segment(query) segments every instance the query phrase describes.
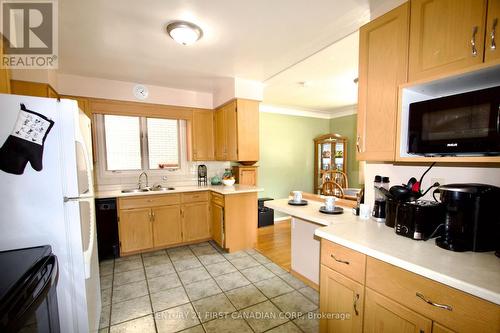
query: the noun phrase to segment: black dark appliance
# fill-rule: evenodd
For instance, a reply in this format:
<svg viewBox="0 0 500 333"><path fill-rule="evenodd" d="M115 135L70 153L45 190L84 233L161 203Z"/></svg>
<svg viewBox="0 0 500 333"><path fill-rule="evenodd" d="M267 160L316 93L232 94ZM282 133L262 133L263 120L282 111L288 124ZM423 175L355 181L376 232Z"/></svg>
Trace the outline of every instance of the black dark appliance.
<svg viewBox="0 0 500 333"><path fill-rule="evenodd" d="M440 202L425 200L416 200L418 201L404 202L398 202L394 206L394 217L393 221L396 234L411 238L417 240L426 240L433 235L438 228L444 221L444 207Z"/></svg>
<svg viewBox="0 0 500 333"><path fill-rule="evenodd" d="M449 184L444 186L440 186L436 191L440 191L440 199L445 208L445 221L444 232L442 236L436 239L436 244L445 249L455 251L468 251L481 252L497 250L500 237L500 216L498 213L498 206L500 202L500 188L495 186L483 184Z"/></svg>
<svg viewBox="0 0 500 333"><path fill-rule="evenodd" d="M491 88L473 91L410 104L409 109L408 140L408 153L428 156L439 155L476 155L495 156L500 155L500 86Z"/></svg>
<svg viewBox="0 0 500 333"><path fill-rule="evenodd" d="M266 201L273 200L272 198L259 198L258 201L258 228L271 225L274 225L274 210L270 208L264 206L264 202Z"/></svg>
<svg viewBox="0 0 500 333"><path fill-rule="evenodd" d="M207 169L206 165L199 165L198 168L198 184L199 186L203 185L207 185Z"/></svg>
<svg viewBox="0 0 500 333"><path fill-rule="evenodd" d="M12 250L0 252L0 267L2 267L2 274L0 274L0 332L10 333L15 332L34 332L53 333L60 332L56 288L58 277L58 264L56 256L52 252L51 247L47 245L36 247Z"/></svg>
<svg viewBox="0 0 500 333"><path fill-rule="evenodd" d="M96 210L96 224L97 232L98 252L99 260L119 257L118 221L116 202L116 198L104 198L95 200Z"/></svg>

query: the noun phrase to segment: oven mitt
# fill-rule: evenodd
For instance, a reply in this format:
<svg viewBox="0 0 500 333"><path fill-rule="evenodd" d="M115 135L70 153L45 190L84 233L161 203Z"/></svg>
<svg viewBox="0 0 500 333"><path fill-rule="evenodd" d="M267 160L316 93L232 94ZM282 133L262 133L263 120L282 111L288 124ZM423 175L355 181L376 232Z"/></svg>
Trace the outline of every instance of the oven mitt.
<svg viewBox="0 0 500 333"><path fill-rule="evenodd" d="M24 104L21 104L21 108L13 131L0 149L0 169L8 173L19 175L23 173L28 160L35 171L42 171L42 164L44 143L47 136L54 124L52 120L39 113L26 109Z"/></svg>

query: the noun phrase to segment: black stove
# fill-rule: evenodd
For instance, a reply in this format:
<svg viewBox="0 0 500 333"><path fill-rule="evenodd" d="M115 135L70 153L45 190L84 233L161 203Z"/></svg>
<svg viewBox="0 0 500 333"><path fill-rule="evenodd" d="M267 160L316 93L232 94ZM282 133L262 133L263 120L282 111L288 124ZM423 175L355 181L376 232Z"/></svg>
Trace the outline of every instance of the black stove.
<svg viewBox="0 0 500 333"><path fill-rule="evenodd" d="M59 332L59 322L57 305L56 286L58 278L58 266L57 259L49 245L37 247L18 249L0 252L0 267L2 267L2 274L0 274L0 332L16 332L27 329L34 332Z"/></svg>

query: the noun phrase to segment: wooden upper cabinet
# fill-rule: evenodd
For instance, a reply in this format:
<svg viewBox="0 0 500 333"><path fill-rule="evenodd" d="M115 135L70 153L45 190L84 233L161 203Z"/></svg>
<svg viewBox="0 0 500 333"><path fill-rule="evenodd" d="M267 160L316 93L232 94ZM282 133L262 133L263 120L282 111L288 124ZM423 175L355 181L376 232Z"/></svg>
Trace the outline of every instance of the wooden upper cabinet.
<svg viewBox="0 0 500 333"><path fill-rule="evenodd" d="M237 165L239 166L233 166L233 174L235 177L236 183L242 185L246 185L257 186L258 180L258 167L256 166L241 166Z"/></svg>
<svg viewBox="0 0 500 333"><path fill-rule="evenodd" d="M245 100L239 99L237 102L237 132L238 142L238 161L259 161L259 102L252 100Z"/></svg>
<svg viewBox="0 0 500 333"><path fill-rule="evenodd" d="M320 333L333 332L342 332L347 333L362 332L363 318L364 290L364 286L330 269L321 264L320 289L320 313L336 315L335 314L349 315L350 317L343 320L340 318L333 318L327 319L323 317L320 321Z"/></svg>
<svg viewBox="0 0 500 333"><path fill-rule="evenodd" d="M407 333L431 333L432 321L377 293L366 287L364 322L364 332L369 333L390 333L394 332Z"/></svg>
<svg viewBox="0 0 500 333"><path fill-rule="evenodd" d="M195 161L205 161L214 160L214 112L209 110L193 110L192 131L192 159Z"/></svg>
<svg viewBox="0 0 500 333"><path fill-rule="evenodd" d="M226 123L225 122L226 128L226 135L227 153L226 160L233 161L238 161L238 128L237 107L236 103L228 103L224 108Z"/></svg>
<svg viewBox="0 0 500 333"><path fill-rule="evenodd" d="M11 93L10 77L11 77L10 73L10 69L4 67L0 61L0 93L4 93L8 94ZM0 59L1 59L4 53L3 52L5 43L7 43L6 39L0 34Z"/></svg>
<svg viewBox="0 0 500 333"><path fill-rule="evenodd" d="M219 107L215 111L215 159L229 161L258 161L259 157L259 101L237 99L229 102Z"/></svg>
<svg viewBox="0 0 500 333"><path fill-rule="evenodd" d="M398 107L398 85L407 81L409 22L409 5L406 3L360 28L358 99L357 134L357 160L380 161L394 161L395 157L396 129L396 122Z"/></svg>
<svg viewBox="0 0 500 333"><path fill-rule="evenodd" d="M215 160L226 160L227 152L227 141L225 128L226 126L225 114L224 109L215 109L214 121L214 125L215 133L214 137L215 145L214 149L215 155Z"/></svg>
<svg viewBox="0 0 500 333"><path fill-rule="evenodd" d="M500 18L500 0L488 0L488 6L486 26L485 54L485 62L487 62L498 59L500 58L499 40Z"/></svg>
<svg viewBox="0 0 500 333"><path fill-rule="evenodd" d="M440 75L476 64L482 63L483 57L487 0L411 0L411 17L409 63L409 80L412 81L433 76Z"/></svg>
<svg viewBox="0 0 500 333"><path fill-rule="evenodd" d="M36 82L15 80L11 80L11 92L12 94L32 96L41 97L58 98L59 95L49 84Z"/></svg>
<svg viewBox="0 0 500 333"><path fill-rule="evenodd" d="M183 240L184 242L188 242L198 240L207 239L211 237L210 227L209 204L208 202L200 202L196 203L182 204L182 218Z"/></svg>

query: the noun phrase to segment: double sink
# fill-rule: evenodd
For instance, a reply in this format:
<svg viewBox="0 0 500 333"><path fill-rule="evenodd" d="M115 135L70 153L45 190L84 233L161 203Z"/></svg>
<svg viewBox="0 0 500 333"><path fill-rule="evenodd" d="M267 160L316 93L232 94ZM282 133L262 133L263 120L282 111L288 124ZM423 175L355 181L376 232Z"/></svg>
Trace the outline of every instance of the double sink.
<svg viewBox="0 0 500 333"><path fill-rule="evenodd" d="M173 187L169 187L155 186L153 187L145 187L141 188L125 189L121 190L122 193L135 193L154 192L165 192L175 190L175 188Z"/></svg>

